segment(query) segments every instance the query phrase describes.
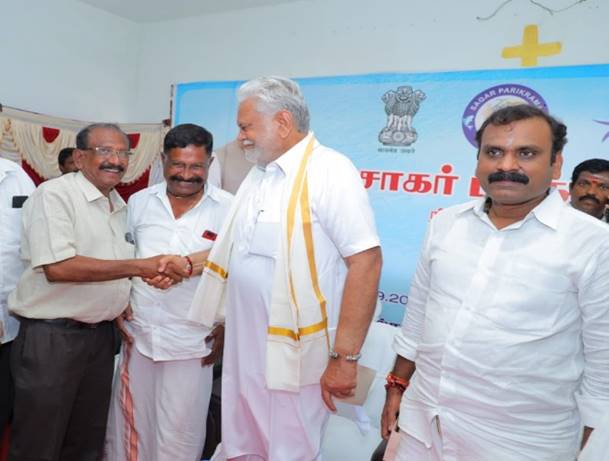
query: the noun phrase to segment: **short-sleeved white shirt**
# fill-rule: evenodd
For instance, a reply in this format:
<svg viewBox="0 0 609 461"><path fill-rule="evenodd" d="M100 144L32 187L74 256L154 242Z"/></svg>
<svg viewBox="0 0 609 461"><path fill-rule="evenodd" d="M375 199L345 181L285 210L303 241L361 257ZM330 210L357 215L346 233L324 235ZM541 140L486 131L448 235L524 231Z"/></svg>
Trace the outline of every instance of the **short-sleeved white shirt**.
<svg viewBox="0 0 609 461"><path fill-rule="evenodd" d="M62 261L78 255L99 259L114 260L132 259L134 255L134 245L126 240L127 208L125 203L114 189L107 198L79 171L64 175L41 184L26 202L23 211L23 232L21 254L25 264L25 270L14 291L10 294L8 304L13 313L26 318L42 319L69 318L88 323L95 323L116 318L128 305L131 282L128 278L97 282L48 282L42 266Z"/></svg>
<svg viewBox="0 0 609 461"><path fill-rule="evenodd" d="M14 289L23 270L23 264L20 257L22 204L19 197L29 196L35 189L33 182L18 164L9 160L0 158L0 290L0 325L3 333L0 337L0 343L5 343L13 340L17 335L19 324L15 318L8 313L7 298L10 292Z"/></svg>
<svg viewBox="0 0 609 461"><path fill-rule="evenodd" d="M161 254L173 254L186 255L211 248L214 237L218 233L232 202L232 195L210 184L206 185L205 193L199 203L179 218L175 219L166 191L166 183L164 182L138 192L130 198L128 206L129 231L136 243L136 256L144 258ZM139 279L134 279L131 300L134 319L130 324L134 337L136 346L142 354L155 360L179 360L203 357L210 353L204 338L210 333L206 327L188 320L187 316L198 282L197 276L164 290L153 288Z"/></svg>

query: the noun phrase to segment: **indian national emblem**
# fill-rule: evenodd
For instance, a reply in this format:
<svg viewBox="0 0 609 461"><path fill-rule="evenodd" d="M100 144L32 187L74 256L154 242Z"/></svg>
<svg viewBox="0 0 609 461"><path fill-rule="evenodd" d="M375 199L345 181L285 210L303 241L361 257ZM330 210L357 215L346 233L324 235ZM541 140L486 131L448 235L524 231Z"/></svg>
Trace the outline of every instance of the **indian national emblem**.
<svg viewBox="0 0 609 461"><path fill-rule="evenodd" d="M408 146L414 143L418 139L417 131L413 128L412 123L413 118L418 111L421 103L426 97L425 93L419 90L413 91L412 86L400 86L395 90L387 91L381 98L385 105L385 111L387 115L387 124L379 134L379 140L382 144L390 146Z"/></svg>

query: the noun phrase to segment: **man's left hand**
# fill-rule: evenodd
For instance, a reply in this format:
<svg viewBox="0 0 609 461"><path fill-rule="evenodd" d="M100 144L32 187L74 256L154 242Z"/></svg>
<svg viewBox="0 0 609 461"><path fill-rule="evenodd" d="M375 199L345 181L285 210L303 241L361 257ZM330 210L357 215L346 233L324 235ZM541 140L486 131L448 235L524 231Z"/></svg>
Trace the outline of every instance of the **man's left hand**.
<svg viewBox="0 0 609 461"><path fill-rule="evenodd" d="M220 324L219 323L205 339L206 343L213 342L212 347L210 354L205 357L201 358L201 365L206 366L213 365L219 358L222 354L224 342L224 325Z"/></svg>
<svg viewBox="0 0 609 461"><path fill-rule="evenodd" d="M353 362L347 361L342 358L330 359L325 371L320 380L322 398L327 407L333 412L337 411L332 397L340 398L346 398L354 395L357 382L357 362Z"/></svg>

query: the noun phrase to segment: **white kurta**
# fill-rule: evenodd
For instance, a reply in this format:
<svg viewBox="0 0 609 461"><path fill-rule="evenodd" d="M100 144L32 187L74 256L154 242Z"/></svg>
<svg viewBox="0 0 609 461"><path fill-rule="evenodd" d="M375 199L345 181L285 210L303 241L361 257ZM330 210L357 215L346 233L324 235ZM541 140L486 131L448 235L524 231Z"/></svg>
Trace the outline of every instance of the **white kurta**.
<svg viewBox="0 0 609 461"><path fill-rule="evenodd" d="M226 307L226 331L223 376L222 430L224 451L228 458L253 454L269 461L311 461L319 455L321 439L329 412L322 403L319 384L302 387L299 393L267 390L265 380L267 330L275 262L279 245L280 205L286 182L286 172L296 167L297 154L305 148L306 138L268 166L255 191L246 198L247 203L235 218L233 247L230 261ZM343 258L379 245L372 212L358 172L346 157L317 143L309 164L309 181L316 259L321 289L326 298L330 328L336 328L346 271Z"/></svg>
<svg viewBox="0 0 609 461"><path fill-rule="evenodd" d="M210 353L205 339L211 331L206 327L186 319L199 278L193 277L164 291L149 286L140 279L134 279L131 296L134 320L128 324L134 339L134 347L125 345L121 352L118 372L115 377L106 438L105 456L108 461L134 460L157 461L196 460L201 453L205 439L206 420L212 385L212 366L202 367L200 359ZM143 258L165 253L185 255L208 249L213 245L213 236L218 233L232 202L232 195L207 184L202 201L176 220L166 193L166 183L163 182L137 193L131 197L128 204L130 237L135 241L137 258Z"/></svg>
<svg viewBox="0 0 609 461"><path fill-rule="evenodd" d="M606 224L566 205L555 190L524 219L498 231L483 210L483 200L445 209L431 221L411 289L405 322L395 341L395 350L400 355L417 363L414 380L403 396L399 422L400 428L429 447L432 443L431 422L437 416L442 424L442 460L495 461L553 461L574 459L578 450L580 423L596 428L609 404L609 229Z"/></svg>

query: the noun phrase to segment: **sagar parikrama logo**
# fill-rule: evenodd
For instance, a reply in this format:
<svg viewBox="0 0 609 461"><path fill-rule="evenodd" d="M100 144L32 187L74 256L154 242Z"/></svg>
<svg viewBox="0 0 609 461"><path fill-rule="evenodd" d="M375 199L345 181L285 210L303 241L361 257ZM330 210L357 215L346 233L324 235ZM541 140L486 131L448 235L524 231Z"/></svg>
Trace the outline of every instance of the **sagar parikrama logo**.
<svg viewBox="0 0 609 461"><path fill-rule="evenodd" d="M547 104L541 95L531 88L518 84L507 83L494 86L486 89L474 96L471 101L467 105L462 117L462 126L464 134L468 141L475 147L477 147L475 137L477 131L485 120L494 112L504 107L526 103L548 112Z"/></svg>

